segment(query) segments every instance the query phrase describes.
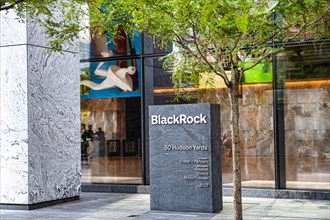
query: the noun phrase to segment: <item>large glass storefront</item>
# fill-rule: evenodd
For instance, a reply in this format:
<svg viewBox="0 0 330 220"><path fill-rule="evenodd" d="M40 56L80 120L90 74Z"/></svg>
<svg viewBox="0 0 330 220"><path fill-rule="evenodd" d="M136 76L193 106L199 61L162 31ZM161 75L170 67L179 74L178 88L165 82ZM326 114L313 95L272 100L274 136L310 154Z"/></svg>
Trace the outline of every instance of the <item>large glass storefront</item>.
<svg viewBox="0 0 330 220"><path fill-rule="evenodd" d="M284 101L285 135L286 181L286 187L293 189L323 189L330 190L330 110L329 106L330 102L330 43L320 43L311 45L303 45L287 47L279 58L279 66L278 73L283 75L284 81Z"/></svg>
<svg viewBox="0 0 330 220"><path fill-rule="evenodd" d="M304 189L315 190L330 190L330 150L329 146L330 132L330 93L330 43L311 43L297 44L286 48L283 53L266 62L261 64L246 74L241 86L242 94L240 101L240 126L242 149L241 159L243 187ZM126 38L126 49L122 50L117 46L100 47L98 56L93 49L97 43L91 43L91 55L82 59L82 80L89 80L101 85L106 80L101 71L117 71L112 66L123 68L134 67L134 74L126 74L130 90L115 84L112 88L96 90L86 85L81 86L81 122L86 125L86 130L90 124L94 133L93 141L89 140L88 158L82 158L82 184L149 184L148 129L148 105L178 104L195 102L210 103L217 103L221 105L222 168L224 186L232 187L232 155L230 133L230 111L228 91L221 82L216 83L216 87L212 89L203 87L190 89L197 96L191 102L181 98L174 102L174 93L170 70L163 70L160 58L167 52L156 49L152 38L143 35L134 39ZM114 55L103 57L104 51Z"/></svg>
<svg viewBox="0 0 330 220"><path fill-rule="evenodd" d="M103 183L142 184L141 151L141 104L140 97L129 98L118 98L81 100L81 122L86 125L90 126L94 134L92 139L88 141L87 157L82 159L82 183Z"/></svg>
<svg viewBox="0 0 330 220"><path fill-rule="evenodd" d="M142 184L142 146L141 139L142 135L141 124L141 61L135 57L140 53L139 36L127 36L123 31L119 35L113 39L112 43L108 44L110 36L103 37L97 36L93 36L90 41L82 41L81 46L81 84L80 88L81 96L81 124L82 184Z"/></svg>
<svg viewBox="0 0 330 220"><path fill-rule="evenodd" d="M242 183L243 187L259 187L274 188L274 145L272 99L272 75L271 71L263 73L258 74L263 77L258 83L258 77L252 81L247 74L245 81L242 85L242 98L240 101L240 118L241 122L240 126L241 136L241 155ZM219 78L215 84L217 88L211 89L206 89L202 87L192 90L195 96L194 102L207 103L215 103L221 105L221 126L222 148L222 176L224 186L232 186L233 173L232 170L232 149L230 127L230 106L228 94L228 90ZM166 71L159 71L159 73L154 75L154 104L160 105L174 103L174 93L170 78L171 74ZM185 103L187 100L180 100L181 103ZM268 74L267 78L261 74Z"/></svg>

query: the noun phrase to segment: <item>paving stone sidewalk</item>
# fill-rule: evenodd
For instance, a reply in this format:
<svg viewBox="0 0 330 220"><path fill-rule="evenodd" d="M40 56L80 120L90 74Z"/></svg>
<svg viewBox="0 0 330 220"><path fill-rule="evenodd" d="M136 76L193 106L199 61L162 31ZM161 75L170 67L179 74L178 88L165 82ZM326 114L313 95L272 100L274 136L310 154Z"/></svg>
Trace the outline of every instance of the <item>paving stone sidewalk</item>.
<svg viewBox="0 0 330 220"><path fill-rule="evenodd" d="M170 219L179 220L202 220L233 219L233 206L232 197L224 196L224 208L222 212L213 214L205 213L186 213L174 212L150 211L149 204L150 195L146 194L133 194L111 193L87 193L83 192L79 200L47 207L39 209L27 211L9 210L0 210L0 219L3 220L79 220L110 220L114 219L127 220L137 219L138 220L166 220ZM276 199L245 197L243 199L243 213L244 219L264 219L293 220L330 220L330 201L306 200Z"/></svg>

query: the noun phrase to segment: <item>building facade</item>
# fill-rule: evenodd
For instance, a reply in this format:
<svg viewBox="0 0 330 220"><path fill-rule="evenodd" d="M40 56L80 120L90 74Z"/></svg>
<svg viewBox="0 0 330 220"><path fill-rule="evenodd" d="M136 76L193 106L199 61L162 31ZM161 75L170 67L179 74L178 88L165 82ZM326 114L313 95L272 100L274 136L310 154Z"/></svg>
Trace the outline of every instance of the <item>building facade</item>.
<svg viewBox="0 0 330 220"><path fill-rule="evenodd" d="M0 68L1 170L1 205L20 205L28 209L37 204L53 201L78 198L82 187L82 191L96 191L147 192L150 181L149 173L148 106L155 105L194 103L215 103L221 105L221 146L222 175L224 190L230 191L232 184L232 154L230 134L230 109L227 89L220 80L216 79L215 88L207 88L201 83L200 88L190 88L195 97L192 101L181 98L175 102L171 71L162 69L162 57L171 51L171 44L168 51L155 47L155 39L144 34L128 35L124 33L108 45L109 37L82 38L80 45L80 69L78 63L77 48L66 48L62 54L46 53L47 45L41 29L32 21L17 23L13 14L0 13ZM330 107L330 39L315 41L305 38L301 41L289 43L283 51L245 74L241 87L242 95L240 102L240 129L242 148L241 160L243 193L254 191L255 195L265 196L269 195L278 196L285 191L289 197L294 193L304 192L301 198L329 199L330 181ZM80 86L80 104L79 99L79 82Z"/></svg>
<svg viewBox="0 0 330 220"><path fill-rule="evenodd" d="M318 42L306 40L302 41L292 42L279 54L246 73L242 85L242 97L240 101L240 126L242 149L241 159L242 171L242 185L245 189L292 190L304 190L308 192L327 192L330 188L330 176L329 171L330 155L329 140L330 136L329 105L330 68L329 64L330 52L330 42L326 39ZM81 86L81 123L92 125L94 131L100 128L106 133L103 139L90 142L93 146L93 159L82 161L82 179L83 189L97 190L98 184L115 185L149 185L148 124L148 105L163 105L176 103L174 99L174 93L170 70L163 70L160 58L168 53L154 47L154 39L142 34L138 36L125 36L125 41L120 45L109 45L108 49L114 54L103 58L97 48L98 42L92 42L90 47L84 47L88 55L81 59L82 71L82 78L88 78L97 83L103 82L93 73L101 64L105 70L113 65L122 67L133 66L138 70L131 78L135 84L132 91L125 91L119 88L111 88L101 92ZM227 89L217 78L214 89L207 88L201 84L200 88L192 89L196 97L192 102L182 99L177 103L216 103L221 105L222 157L223 186L230 188L232 184L232 157L229 125L230 111Z"/></svg>

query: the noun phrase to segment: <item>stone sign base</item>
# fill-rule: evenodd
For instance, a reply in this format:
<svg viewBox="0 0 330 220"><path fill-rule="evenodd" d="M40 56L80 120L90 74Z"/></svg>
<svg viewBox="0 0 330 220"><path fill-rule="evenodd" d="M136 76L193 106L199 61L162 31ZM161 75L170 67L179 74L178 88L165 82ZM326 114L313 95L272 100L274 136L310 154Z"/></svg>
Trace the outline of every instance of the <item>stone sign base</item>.
<svg viewBox="0 0 330 220"><path fill-rule="evenodd" d="M220 149L221 149L220 130L220 106L208 104L190 104L188 105L178 105L150 106L149 111L149 126L150 130L149 134L150 146L150 186L151 208L153 210L175 211L186 212L206 212L210 213L217 212L222 210L222 181Z"/></svg>

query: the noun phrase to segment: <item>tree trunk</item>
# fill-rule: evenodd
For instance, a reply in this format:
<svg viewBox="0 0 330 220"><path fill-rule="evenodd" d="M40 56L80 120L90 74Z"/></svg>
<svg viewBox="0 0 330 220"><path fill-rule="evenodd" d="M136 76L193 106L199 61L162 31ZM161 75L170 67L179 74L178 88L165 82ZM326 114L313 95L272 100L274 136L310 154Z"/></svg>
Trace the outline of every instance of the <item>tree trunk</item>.
<svg viewBox="0 0 330 220"><path fill-rule="evenodd" d="M242 206L241 183L241 174L240 159L240 155L239 122L239 72L238 68L234 67L231 72L231 85L230 89L231 107L231 127L232 141L233 163L233 192L234 204L235 220L239 220L243 219L242 210Z"/></svg>

